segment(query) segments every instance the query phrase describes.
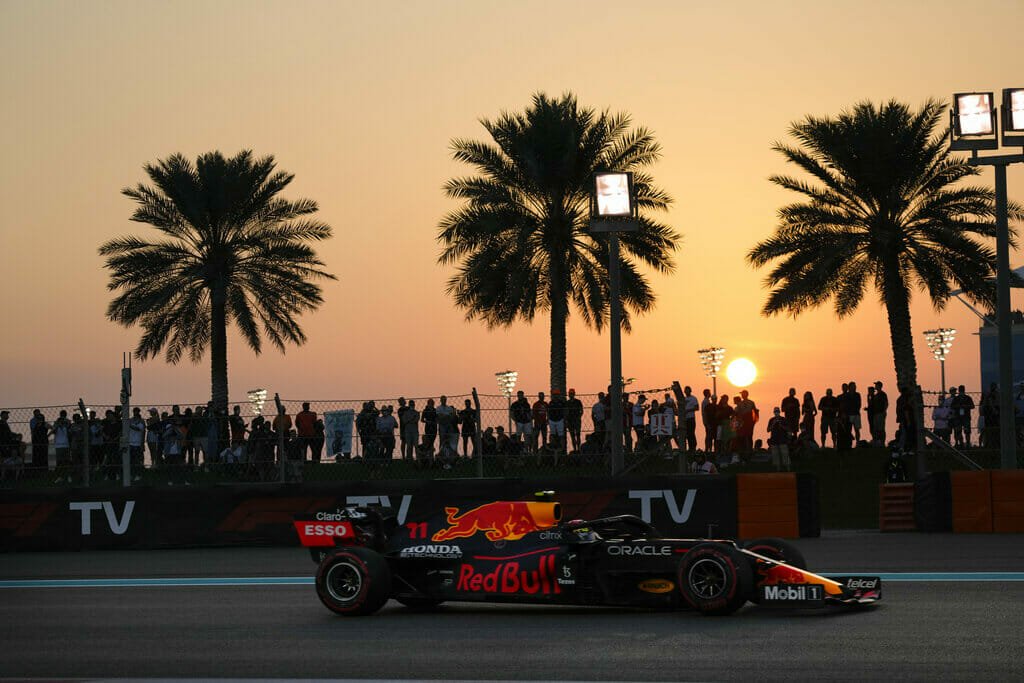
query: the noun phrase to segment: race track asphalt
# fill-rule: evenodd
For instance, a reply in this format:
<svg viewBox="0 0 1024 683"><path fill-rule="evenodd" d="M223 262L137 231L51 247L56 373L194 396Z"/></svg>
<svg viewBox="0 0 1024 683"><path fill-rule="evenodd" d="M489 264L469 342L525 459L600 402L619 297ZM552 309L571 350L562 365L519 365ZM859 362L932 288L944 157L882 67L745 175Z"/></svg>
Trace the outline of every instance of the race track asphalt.
<svg viewBox="0 0 1024 683"><path fill-rule="evenodd" d="M598 608L449 604L434 612L413 612L391 602L373 618L336 618L318 602L312 585L92 587L88 588L0 587L0 677L316 678L568 680L1024 680L1024 581L886 581L881 603L864 610L773 611L749 606L729 618L707 618L691 612L659 612ZM21 579L216 577L310 577L315 568L303 549L242 548L121 552L0 554L0 582ZM1024 572L1024 535L881 534L873 532L835 532L797 542L812 569L823 573L872 572Z"/></svg>

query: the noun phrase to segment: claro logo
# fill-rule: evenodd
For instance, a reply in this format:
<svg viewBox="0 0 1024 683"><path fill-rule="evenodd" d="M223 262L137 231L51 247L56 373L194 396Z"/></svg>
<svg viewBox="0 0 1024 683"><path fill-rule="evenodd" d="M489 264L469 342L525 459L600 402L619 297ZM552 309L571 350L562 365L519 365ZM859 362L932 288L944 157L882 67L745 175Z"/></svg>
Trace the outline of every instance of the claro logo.
<svg viewBox="0 0 1024 683"><path fill-rule="evenodd" d="M134 507L136 501L130 500L126 502L119 519L111 501L69 502L70 511L78 511L81 516L81 535L92 535L92 513L100 509L104 511L107 523L111 532L116 535L123 535L129 527Z"/></svg>

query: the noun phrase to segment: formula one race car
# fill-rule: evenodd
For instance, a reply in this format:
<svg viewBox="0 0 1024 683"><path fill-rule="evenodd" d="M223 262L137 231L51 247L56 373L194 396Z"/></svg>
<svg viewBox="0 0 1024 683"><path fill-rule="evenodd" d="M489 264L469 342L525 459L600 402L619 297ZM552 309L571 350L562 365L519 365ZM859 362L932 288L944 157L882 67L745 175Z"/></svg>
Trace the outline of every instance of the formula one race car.
<svg viewBox="0 0 1024 683"><path fill-rule="evenodd" d="M316 591L327 608L341 615L373 614L391 598L411 608L430 608L447 601L475 601L697 609L705 615L729 615L749 601L765 606L809 608L833 603L859 605L881 599L880 577L854 576L825 577L806 571L803 555L792 544L776 538L747 541L663 538L650 524L632 514L560 523L561 509L557 502L500 501L469 508L446 507L443 516L399 526L392 508L351 506L297 518L295 523L301 539L318 565Z"/></svg>

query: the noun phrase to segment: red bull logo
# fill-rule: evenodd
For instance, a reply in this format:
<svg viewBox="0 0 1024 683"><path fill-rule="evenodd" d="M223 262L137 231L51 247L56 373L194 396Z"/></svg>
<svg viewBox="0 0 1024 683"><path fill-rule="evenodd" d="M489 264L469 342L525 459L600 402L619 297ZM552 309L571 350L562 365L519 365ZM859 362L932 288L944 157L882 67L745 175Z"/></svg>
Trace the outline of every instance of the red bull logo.
<svg viewBox="0 0 1024 683"><path fill-rule="evenodd" d="M555 555L549 554L540 557L537 569L525 569L516 561L498 563L491 572L484 573L471 564L461 564L457 586L457 590L469 592L480 592L510 594L519 593L548 595L562 593L561 589L555 579Z"/></svg>
<svg viewBox="0 0 1024 683"><path fill-rule="evenodd" d="M461 514L459 508L445 507L448 527L439 531L432 536L434 542L443 542L458 538L470 537L479 532L484 532L487 539L492 541L505 540L517 540L531 532L555 526L560 518L561 511L559 503L547 503L508 501L500 501L482 505L466 511Z"/></svg>

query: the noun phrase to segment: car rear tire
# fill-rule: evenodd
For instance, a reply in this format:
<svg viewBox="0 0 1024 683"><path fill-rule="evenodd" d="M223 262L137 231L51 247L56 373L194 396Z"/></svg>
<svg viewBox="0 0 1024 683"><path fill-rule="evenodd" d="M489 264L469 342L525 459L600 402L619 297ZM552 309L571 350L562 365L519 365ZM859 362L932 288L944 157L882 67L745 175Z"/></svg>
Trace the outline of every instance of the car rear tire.
<svg viewBox="0 0 1024 683"><path fill-rule="evenodd" d="M749 563L736 549L729 545L718 543L701 543L687 552L680 564L677 579L685 602L705 615L716 616L732 614L744 604L752 592L752 574Z"/></svg>
<svg viewBox="0 0 1024 683"><path fill-rule="evenodd" d="M391 589L391 575L386 560L379 554L366 548L352 547L332 553L320 564L316 578L317 594L325 606L335 613L348 616L368 615L377 611L387 602Z"/></svg>

